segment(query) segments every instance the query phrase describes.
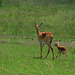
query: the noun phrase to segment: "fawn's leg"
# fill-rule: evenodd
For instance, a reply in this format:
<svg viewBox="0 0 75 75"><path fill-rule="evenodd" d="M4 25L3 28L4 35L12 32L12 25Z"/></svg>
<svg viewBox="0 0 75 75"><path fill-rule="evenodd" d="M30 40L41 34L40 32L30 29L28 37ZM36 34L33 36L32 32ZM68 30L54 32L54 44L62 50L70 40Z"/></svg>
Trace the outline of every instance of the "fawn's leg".
<svg viewBox="0 0 75 75"><path fill-rule="evenodd" d="M57 58L59 53L59 51L56 57Z"/></svg>
<svg viewBox="0 0 75 75"><path fill-rule="evenodd" d="M65 53L67 57L67 61L68 59L68 53Z"/></svg>
<svg viewBox="0 0 75 75"><path fill-rule="evenodd" d="M59 60L60 58L61 52L59 52Z"/></svg>

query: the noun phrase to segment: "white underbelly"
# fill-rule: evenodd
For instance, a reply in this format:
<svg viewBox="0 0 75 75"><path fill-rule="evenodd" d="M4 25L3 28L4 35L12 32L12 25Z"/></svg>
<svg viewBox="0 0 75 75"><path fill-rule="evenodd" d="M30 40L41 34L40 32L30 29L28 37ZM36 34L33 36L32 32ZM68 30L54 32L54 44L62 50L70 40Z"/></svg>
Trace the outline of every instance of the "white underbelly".
<svg viewBox="0 0 75 75"><path fill-rule="evenodd" d="M45 44L47 43L44 41L42 43L42 48L44 45Z"/></svg>

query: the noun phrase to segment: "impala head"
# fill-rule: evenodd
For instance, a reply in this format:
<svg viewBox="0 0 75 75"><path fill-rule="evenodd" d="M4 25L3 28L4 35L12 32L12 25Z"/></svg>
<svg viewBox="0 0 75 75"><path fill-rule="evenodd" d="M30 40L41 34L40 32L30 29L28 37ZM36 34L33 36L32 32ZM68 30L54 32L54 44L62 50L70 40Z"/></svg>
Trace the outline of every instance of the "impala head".
<svg viewBox="0 0 75 75"><path fill-rule="evenodd" d="M35 28L39 28L43 23L42 23L38 25L34 22Z"/></svg>
<svg viewBox="0 0 75 75"><path fill-rule="evenodd" d="M54 46L58 46L60 43L60 41L56 42L55 42Z"/></svg>
<svg viewBox="0 0 75 75"><path fill-rule="evenodd" d="M54 46L57 46L58 44L59 43L55 43Z"/></svg>

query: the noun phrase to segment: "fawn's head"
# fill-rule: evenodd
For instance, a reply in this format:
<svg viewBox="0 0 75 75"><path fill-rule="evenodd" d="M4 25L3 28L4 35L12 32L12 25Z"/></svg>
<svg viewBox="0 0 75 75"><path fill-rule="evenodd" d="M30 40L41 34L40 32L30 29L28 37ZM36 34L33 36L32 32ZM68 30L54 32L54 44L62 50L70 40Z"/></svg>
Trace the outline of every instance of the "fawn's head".
<svg viewBox="0 0 75 75"><path fill-rule="evenodd" d="M54 46L58 46L60 43L60 41L56 42L55 42Z"/></svg>
<svg viewBox="0 0 75 75"><path fill-rule="evenodd" d="M57 46L57 43L55 43L54 46Z"/></svg>

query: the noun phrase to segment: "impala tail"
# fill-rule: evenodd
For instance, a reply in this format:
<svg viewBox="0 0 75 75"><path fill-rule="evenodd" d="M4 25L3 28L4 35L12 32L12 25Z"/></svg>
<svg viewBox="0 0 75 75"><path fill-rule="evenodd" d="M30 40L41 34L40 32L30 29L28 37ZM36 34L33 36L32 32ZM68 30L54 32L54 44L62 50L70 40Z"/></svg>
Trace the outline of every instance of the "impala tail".
<svg viewBox="0 0 75 75"><path fill-rule="evenodd" d="M50 39L50 46L52 42L54 36L51 36Z"/></svg>

